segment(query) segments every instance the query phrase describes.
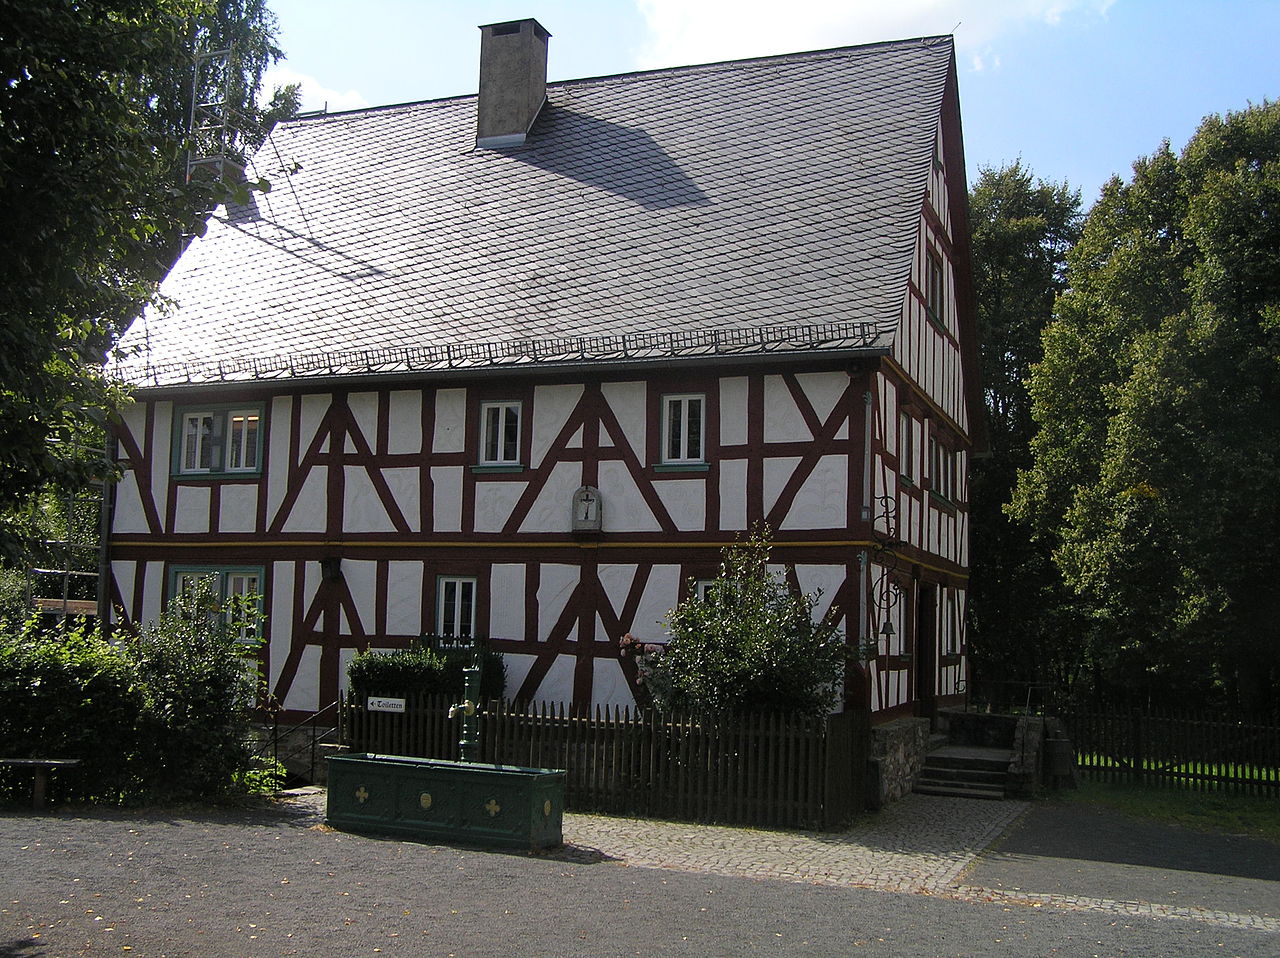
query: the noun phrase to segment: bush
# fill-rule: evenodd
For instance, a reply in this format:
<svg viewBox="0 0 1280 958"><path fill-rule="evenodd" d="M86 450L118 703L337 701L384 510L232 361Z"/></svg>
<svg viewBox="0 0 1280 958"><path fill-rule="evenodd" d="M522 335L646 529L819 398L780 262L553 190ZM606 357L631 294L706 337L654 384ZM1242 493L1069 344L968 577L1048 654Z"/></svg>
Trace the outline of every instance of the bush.
<svg viewBox="0 0 1280 958"><path fill-rule="evenodd" d="M843 637L833 624L812 620L818 594L798 595L792 593L782 575L767 569L771 546L768 529L757 530L749 540L726 548L720 572L702 598L692 595L669 612L666 622L671 638L666 647L640 655L640 672L659 709L682 710L703 714L781 711L826 715L835 707L846 654Z"/></svg>
<svg viewBox="0 0 1280 958"><path fill-rule="evenodd" d="M0 634L0 743L12 757L79 758L81 766L58 774L57 785L63 795L104 802L178 800L217 797L261 783L262 776L253 776L247 714L254 701L256 670L243 656L250 650L238 638L241 625L257 616L254 599L239 598L223 608L208 583L201 583L191 596L177 598L157 623L149 624L139 636L112 645L87 625L44 629L33 619L20 632ZM9 797L20 800L29 795L30 775L13 775L0 781Z"/></svg>
<svg viewBox="0 0 1280 958"><path fill-rule="evenodd" d="M408 648L388 651L370 651L358 654L351 660L347 671L350 688L359 695L410 695L444 693L462 697L464 690L464 667L471 661L471 654L464 650L436 651L421 643L416 643ZM499 699L503 695L505 683L505 667L501 654L482 647L481 699Z"/></svg>
<svg viewBox="0 0 1280 958"><path fill-rule="evenodd" d="M240 639L242 628L254 634L260 618L255 597L233 596L223 605L211 581L201 579L189 594L176 596L157 623L148 623L130 646L147 698L141 725L147 756L144 766L152 797L177 799L223 795L233 790L237 777L251 766L249 711L254 704L258 676L256 663L246 657L254 648Z"/></svg>
<svg viewBox="0 0 1280 958"><path fill-rule="evenodd" d="M86 626L60 626L49 631L31 620L16 635L7 631L0 637L0 739L7 757L48 758L79 758L81 766L58 773L57 786L62 793L114 802L137 796L142 790L134 760L139 750L139 721L146 704L135 663ZM2 790L12 799L26 801L30 791L30 773L6 772Z"/></svg>

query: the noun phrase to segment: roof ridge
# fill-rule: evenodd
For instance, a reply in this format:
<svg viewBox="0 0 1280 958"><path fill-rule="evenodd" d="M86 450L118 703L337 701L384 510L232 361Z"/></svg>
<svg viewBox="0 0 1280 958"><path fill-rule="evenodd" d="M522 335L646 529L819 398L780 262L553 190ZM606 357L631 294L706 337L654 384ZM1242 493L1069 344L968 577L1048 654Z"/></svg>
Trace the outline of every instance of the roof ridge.
<svg viewBox="0 0 1280 958"><path fill-rule="evenodd" d="M928 36L878 41L811 50L705 62L551 81L547 83L548 90L567 87L573 85L696 71L708 71L714 68L802 60L821 60L877 47L934 46L944 41L954 44L954 34L938 34ZM282 126L341 117L477 99L476 92L390 104L376 105L341 111L307 113L282 122Z"/></svg>

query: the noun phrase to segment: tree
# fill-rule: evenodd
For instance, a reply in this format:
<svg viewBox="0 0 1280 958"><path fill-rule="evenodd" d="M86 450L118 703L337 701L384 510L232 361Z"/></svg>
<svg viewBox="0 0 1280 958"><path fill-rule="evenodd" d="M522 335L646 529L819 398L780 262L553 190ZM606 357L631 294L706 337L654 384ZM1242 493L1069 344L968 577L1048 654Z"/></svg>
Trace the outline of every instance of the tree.
<svg viewBox="0 0 1280 958"><path fill-rule="evenodd" d="M224 0L215 7L195 0L81 0L75 3L34 3L23 0L0 0L0 249L7 271L0 298L0 557L14 559L23 549L21 530L7 518L30 494L51 481L77 488L103 466L100 458L77 451L100 441L102 427L124 393L101 374L102 360L120 333L154 295L156 282L169 267L178 237L197 231L218 190L214 182L186 182L185 124L173 104L189 109L190 45L193 31L221 39L234 22L257 52L244 60L244 86L256 93L265 61L280 55L271 42L275 23L259 0Z"/></svg>
<svg viewBox="0 0 1280 958"><path fill-rule="evenodd" d="M1066 255L1080 234L1080 194L1067 186L1037 180L1019 161L1000 169L983 168L970 194L971 235L982 379L988 419L989 455L974 460L971 467L972 567L969 608L969 638L975 674L981 680L1067 680L1073 664L1063 633L1071 633L1073 605L1046 549L1032 540L1027 529L1004 513L1020 469L1030 465L1030 443L1034 430L1026 381L1033 365L1041 359L1041 333L1051 318L1056 295L1065 289Z"/></svg>
<svg viewBox="0 0 1280 958"><path fill-rule="evenodd" d="M1241 112L1206 118L1179 157L1166 145L1135 164L1132 182L1111 181L1088 218L1081 241L1069 257L1069 288L1044 336L1044 359L1033 370L1030 389L1039 430L1032 444L1033 462L1019 478L1013 509L1053 551L1055 562L1087 608L1091 626L1083 640L1099 686L1180 702L1196 699L1249 706L1273 704L1280 671L1280 592L1273 581L1280 562L1280 504L1272 491L1280 473L1280 106L1266 103Z"/></svg>
<svg viewBox="0 0 1280 958"><path fill-rule="evenodd" d="M719 575L700 596L692 594L669 613L666 622L671 637L666 647L646 652L640 661L643 678L658 707L707 714L727 714L756 711L789 711L824 716L834 707L847 651L841 633L828 621L814 621L813 612L818 596L793 594L781 572L769 568L771 543L767 530L757 530L749 540L726 547Z"/></svg>

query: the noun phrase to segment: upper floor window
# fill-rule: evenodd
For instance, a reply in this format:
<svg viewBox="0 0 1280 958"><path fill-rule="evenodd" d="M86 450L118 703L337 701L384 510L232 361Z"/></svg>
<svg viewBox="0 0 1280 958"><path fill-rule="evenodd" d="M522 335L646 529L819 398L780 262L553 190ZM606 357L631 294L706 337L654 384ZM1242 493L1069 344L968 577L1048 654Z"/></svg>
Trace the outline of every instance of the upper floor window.
<svg viewBox="0 0 1280 958"><path fill-rule="evenodd" d="M521 424L521 403L513 401L483 402L480 407L481 424L480 465L520 465Z"/></svg>
<svg viewBox="0 0 1280 958"><path fill-rule="evenodd" d="M261 472L263 425L261 407L211 406L178 410L177 417L177 442L174 472L185 475L256 474Z"/></svg>
<svg viewBox="0 0 1280 958"><path fill-rule="evenodd" d="M914 444L914 426L913 421L909 413L902 410L899 414L898 431L898 449L899 471L901 476L913 482L915 481Z"/></svg>
<svg viewBox="0 0 1280 958"><path fill-rule="evenodd" d="M704 438L705 428L705 397L701 395L671 395L663 397L662 462L668 464L700 463L705 462Z"/></svg>
<svg viewBox="0 0 1280 958"><path fill-rule="evenodd" d="M471 577L442 576L438 579L437 614L437 634L443 636L469 638L474 636L477 580Z"/></svg>
<svg viewBox="0 0 1280 958"><path fill-rule="evenodd" d="M956 454L935 437L931 436L929 440L931 490L949 501L954 501L956 497Z"/></svg>
<svg viewBox="0 0 1280 958"><path fill-rule="evenodd" d="M942 261L935 253L929 250L926 254L926 308L929 318L939 325L944 325L945 285L945 273Z"/></svg>

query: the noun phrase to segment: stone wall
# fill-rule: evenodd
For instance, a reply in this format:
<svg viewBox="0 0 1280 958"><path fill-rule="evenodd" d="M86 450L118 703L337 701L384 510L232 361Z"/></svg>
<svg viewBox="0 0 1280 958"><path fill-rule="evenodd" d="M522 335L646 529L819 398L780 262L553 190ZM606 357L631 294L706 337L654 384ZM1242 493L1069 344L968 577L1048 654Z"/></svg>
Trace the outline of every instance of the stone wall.
<svg viewBox="0 0 1280 958"><path fill-rule="evenodd" d="M872 773L870 804L877 809L887 802L896 801L910 792L922 769L930 738L930 721L925 718L904 718L871 728L870 760Z"/></svg>

